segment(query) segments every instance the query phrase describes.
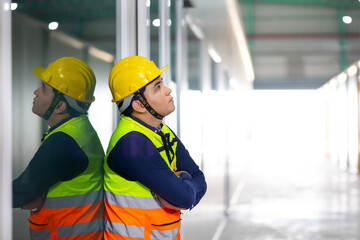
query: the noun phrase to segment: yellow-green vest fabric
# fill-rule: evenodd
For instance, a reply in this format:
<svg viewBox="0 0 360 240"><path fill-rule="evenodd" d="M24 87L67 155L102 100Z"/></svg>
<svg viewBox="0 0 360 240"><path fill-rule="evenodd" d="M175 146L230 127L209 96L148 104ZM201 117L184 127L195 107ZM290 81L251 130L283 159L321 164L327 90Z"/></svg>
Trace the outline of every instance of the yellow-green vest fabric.
<svg viewBox="0 0 360 240"><path fill-rule="evenodd" d="M33 239L46 239L71 238L78 235L78 239L101 239L103 228L103 217L104 213L103 198L103 166L104 153L100 141L96 132L89 121L87 116L80 116L69 120L55 129L45 137L44 142L53 134L59 132L65 133L76 141L79 146L85 153L88 158L88 165L84 172L70 180L66 181L61 181L51 186L48 192L43 206L40 212L35 214L31 213L30 222L31 234Z"/></svg>
<svg viewBox="0 0 360 240"><path fill-rule="evenodd" d="M164 123L162 127L161 132L165 134L170 134L170 140L173 154L171 153L172 162L169 161L165 150L163 141L160 135L129 117L122 116L116 130L111 138L104 163L104 179L105 201L106 212L105 217L105 240L114 239L130 239L131 237L139 239L159 239L157 236L169 237L165 239L180 239L180 211L170 210L162 207L158 200L156 195L147 187L136 181L131 181L127 180L111 170L107 163L107 157L119 140L125 135L131 132L138 132L144 134L154 145L158 150L161 156L171 170L176 171L176 149L177 145L174 134Z"/></svg>

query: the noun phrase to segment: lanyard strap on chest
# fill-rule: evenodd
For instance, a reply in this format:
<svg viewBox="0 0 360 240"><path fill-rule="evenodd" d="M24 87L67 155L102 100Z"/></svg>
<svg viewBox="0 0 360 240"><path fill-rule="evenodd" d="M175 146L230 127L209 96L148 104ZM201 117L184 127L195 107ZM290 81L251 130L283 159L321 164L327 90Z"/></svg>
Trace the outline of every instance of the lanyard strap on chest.
<svg viewBox="0 0 360 240"><path fill-rule="evenodd" d="M166 133L165 136L161 136L162 141L164 145L156 149L160 152L159 153L165 150L166 155L168 159L170 166L175 156L175 153L173 149L173 145L175 144L176 140L176 138L173 138L171 142L170 139L170 133Z"/></svg>

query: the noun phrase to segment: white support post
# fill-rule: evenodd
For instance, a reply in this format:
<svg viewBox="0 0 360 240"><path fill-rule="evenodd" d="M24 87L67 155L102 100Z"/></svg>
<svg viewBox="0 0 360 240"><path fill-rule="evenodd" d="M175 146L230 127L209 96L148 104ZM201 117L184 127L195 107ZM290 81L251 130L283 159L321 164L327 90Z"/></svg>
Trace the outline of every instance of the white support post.
<svg viewBox="0 0 360 240"><path fill-rule="evenodd" d="M126 57L138 54L137 53L137 42L136 19L136 15L137 2L132 0L123 0L119 1L116 1L116 62Z"/></svg>
<svg viewBox="0 0 360 240"><path fill-rule="evenodd" d="M176 0L176 17L175 15L176 23L176 82L177 88L176 86L177 106L176 110L177 112L177 134L179 138L181 135L180 115L181 109L181 96L180 96L182 88L183 76L183 55L184 57L183 50L183 30L184 26L183 11L183 0Z"/></svg>
<svg viewBox="0 0 360 240"><path fill-rule="evenodd" d="M133 55L137 55L137 34L136 25L137 21L136 17L137 1L129 0L117 0L116 3L116 56L115 63L124 58ZM113 125L113 130L115 130L120 119L117 107L114 104Z"/></svg>
<svg viewBox="0 0 360 240"><path fill-rule="evenodd" d="M150 0L137 0L137 41L138 39L137 46L137 52L139 56L142 56L147 58L150 59Z"/></svg>
<svg viewBox="0 0 360 240"><path fill-rule="evenodd" d="M12 110L12 69L11 61L12 63L11 46L11 14L10 5L11 1L7 0L0 0L0 99L0 176L0 190L1 194L0 201L0 239L7 240L12 240Z"/></svg>
<svg viewBox="0 0 360 240"><path fill-rule="evenodd" d="M170 58L170 4L170 0L159 0L159 9L160 27L159 32L160 30L159 37L159 66L160 68L166 65L171 65ZM169 85L171 78L171 70L170 68L161 76L165 79L164 80L165 85L169 86Z"/></svg>

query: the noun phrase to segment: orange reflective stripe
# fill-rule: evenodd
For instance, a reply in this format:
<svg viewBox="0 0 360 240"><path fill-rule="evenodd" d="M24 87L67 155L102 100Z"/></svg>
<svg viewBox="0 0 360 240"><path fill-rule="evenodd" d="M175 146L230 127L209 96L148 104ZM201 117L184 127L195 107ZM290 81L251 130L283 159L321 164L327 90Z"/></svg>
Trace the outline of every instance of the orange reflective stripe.
<svg viewBox="0 0 360 240"><path fill-rule="evenodd" d="M141 209L123 207L110 204L105 200L105 205L107 210L104 216L109 220L113 222L117 222L124 223L128 225L142 225L147 222L149 217L154 220L153 224L160 225L164 224L178 221L180 218L180 211L176 211L174 210L161 208L157 209L149 209L145 210Z"/></svg>
<svg viewBox="0 0 360 240"><path fill-rule="evenodd" d="M85 194L69 196L55 197L48 197L45 202L43 208L51 209L64 208L76 207L94 203L103 199L103 190L101 189L102 190L87 193Z"/></svg>
<svg viewBox="0 0 360 240"><path fill-rule="evenodd" d="M161 208L155 209L141 209L124 207L111 204L105 200L105 206L107 210L105 213L105 235L105 239L143 239L176 239L179 233L180 225L180 211ZM149 238L151 234L154 238Z"/></svg>
<svg viewBox="0 0 360 240"><path fill-rule="evenodd" d="M67 237L66 240L103 240L103 232L101 231L96 232L87 234L77 235L78 236ZM62 239L64 239L63 237ZM132 240L134 240L133 238Z"/></svg>
<svg viewBox="0 0 360 240"><path fill-rule="evenodd" d="M91 221L103 218L104 210L103 202L101 201L100 201L96 203L78 207L71 208L55 209L42 209L40 212L45 211L51 216L55 215L57 217L52 219L52 223L56 226L71 225L78 223Z"/></svg>
<svg viewBox="0 0 360 240"><path fill-rule="evenodd" d="M168 239L175 240L177 235L179 234L180 227L177 228L165 231L157 230L152 230L151 233L151 239Z"/></svg>
<svg viewBox="0 0 360 240"><path fill-rule="evenodd" d="M134 238L123 236L118 235L110 232L105 231L104 234L104 239L107 240L143 240L147 238L142 237L144 238Z"/></svg>
<svg viewBox="0 0 360 240"><path fill-rule="evenodd" d="M124 236L132 238L144 238L145 227L141 227L132 225L126 225L124 224L111 222L107 220L105 220L105 231L121 236Z"/></svg>
<svg viewBox="0 0 360 240"><path fill-rule="evenodd" d="M132 208L145 209L154 209L163 208L157 200L156 198L152 197L151 198L147 197L142 197L128 196L116 194L113 193L108 191L105 191L105 200L111 204L119 206Z"/></svg>
<svg viewBox="0 0 360 240"><path fill-rule="evenodd" d="M90 222L78 223L77 224L61 226L57 227L57 234L58 238L75 236L79 235L86 234L94 232L102 231L103 227L103 219L99 219Z"/></svg>
<svg viewBox="0 0 360 240"><path fill-rule="evenodd" d="M36 240L51 239L51 233L49 229L38 230L32 229L30 226L30 235L32 240Z"/></svg>
<svg viewBox="0 0 360 240"><path fill-rule="evenodd" d="M114 223L123 223L129 225L136 225L141 226L144 221L146 221L146 217L142 214L144 214L143 210L139 209L129 208L123 208L119 206L109 204L109 203L105 201L105 205L107 209L105 213L105 219L106 219Z"/></svg>
<svg viewBox="0 0 360 240"><path fill-rule="evenodd" d="M68 239L73 236L77 236L81 235L81 238L75 238L78 239L96 239L100 240L102 237L103 229L104 205L102 201L95 202L96 203L78 207L57 209L50 209L42 208L40 212L35 214L33 212L29 218L32 235L39 237L33 239L57 239L61 237ZM41 236L46 236L47 232L51 234L49 238L45 238ZM90 238L85 236L94 236ZM51 217L56 215L56 218Z"/></svg>

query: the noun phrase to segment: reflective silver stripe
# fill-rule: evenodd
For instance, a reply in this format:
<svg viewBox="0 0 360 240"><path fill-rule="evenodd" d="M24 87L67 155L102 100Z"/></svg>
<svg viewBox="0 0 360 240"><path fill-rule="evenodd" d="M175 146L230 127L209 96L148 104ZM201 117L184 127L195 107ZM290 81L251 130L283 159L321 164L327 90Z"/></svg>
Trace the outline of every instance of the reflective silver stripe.
<svg viewBox="0 0 360 240"><path fill-rule="evenodd" d="M107 220L106 218L105 220L105 231L122 236L126 236L132 238L144 238L144 227L142 227L131 225L127 225L119 223L115 223Z"/></svg>
<svg viewBox="0 0 360 240"><path fill-rule="evenodd" d="M49 229L37 230L36 230L30 228L30 235L32 240L38 240L51 239L51 233Z"/></svg>
<svg viewBox="0 0 360 240"><path fill-rule="evenodd" d="M82 206L100 201L103 199L103 189L96 191L85 194L69 196L57 197L51 197L47 198L43 206L43 208L51 209L66 208Z"/></svg>
<svg viewBox="0 0 360 240"><path fill-rule="evenodd" d="M111 204L119 206L132 208L143 209L154 209L163 208L157 200L156 198L150 197L138 197L121 195L115 194L108 191L105 191L105 200Z"/></svg>
<svg viewBox="0 0 360 240"><path fill-rule="evenodd" d="M151 233L151 239L171 240L175 240L179 230L179 228L175 228L177 229L167 230L168 231L152 230Z"/></svg>
<svg viewBox="0 0 360 240"><path fill-rule="evenodd" d="M101 231L103 230L103 219L100 219L89 222L81 223L71 225L61 226L57 227L57 236L60 237L68 237L91 233Z"/></svg>

